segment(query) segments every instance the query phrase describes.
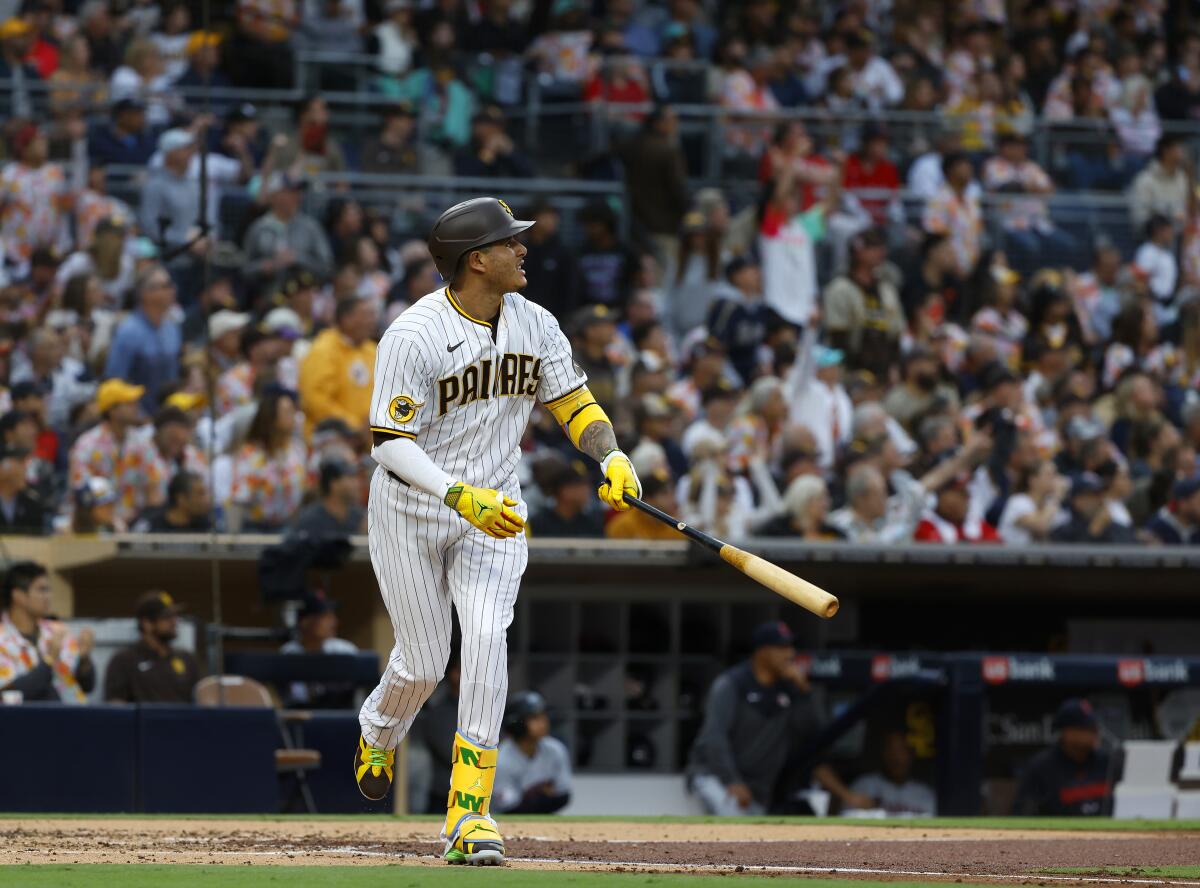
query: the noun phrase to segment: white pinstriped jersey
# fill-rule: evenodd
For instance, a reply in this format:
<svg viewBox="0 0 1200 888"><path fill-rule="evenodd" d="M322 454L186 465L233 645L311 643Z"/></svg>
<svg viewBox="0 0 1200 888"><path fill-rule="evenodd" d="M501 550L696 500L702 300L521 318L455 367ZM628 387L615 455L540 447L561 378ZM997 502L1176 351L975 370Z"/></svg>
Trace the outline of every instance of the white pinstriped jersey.
<svg viewBox="0 0 1200 888"><path fill-rule="evenodd" d="M479 487L516 491L515 469L520 457L520 442L536 400L550 405L586 384L586 376L574 361L570 345L553 314L517 293L505 294L495 331L490 323L469 316L457 303L447 287L425 296L396 318L384 334L378 346L370 419L373 432L414 439L431 460L451 477Z"/></svg>

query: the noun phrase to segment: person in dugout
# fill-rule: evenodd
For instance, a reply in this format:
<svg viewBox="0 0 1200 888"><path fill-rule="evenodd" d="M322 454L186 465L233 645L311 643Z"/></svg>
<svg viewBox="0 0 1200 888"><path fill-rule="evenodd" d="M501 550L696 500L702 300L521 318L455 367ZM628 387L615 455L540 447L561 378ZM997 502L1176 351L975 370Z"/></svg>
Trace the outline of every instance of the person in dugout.
<svg viewBox="0 0 1200 888"><path fill-rule="evenodd" d="M30 561L19 561L9 566L0 589L0 692L17 692L17 702L61 702L67 704L84 704L96 683L96 670L90 655L94 644L94 633L89 627L74 633L52 615L52 595L48 571L43 565Z"/></svg>
<svg viewBox="0 0 1200 888"><path fill-rule="evenodd" d="M564 744L550 734L550 723L544 699L537 692L527 691L516 695L509 701L504 720L504 730L507 735L500 744L492 806L494 810L509 813L554 813L567 805L571 795L571 773L570 756Z"/></svg>
<svg viewBox="0 0 1200 888"><path fill-rule="evenodd" d="M1013 814L1025 816L1108 816L1112 810L1114 780L1120 769L1110 753L1099 748L1099 723L1090 703L1083 699L1069 699L1058 708L1051 727L1058 734L1055 745L1036 754L1027 766L1019 781Z"/></svg>
<svg viewBox="0 0 1200 888"><path fill-rule="evenodd" d="M106 702L191 704L194 689L200 678L199 666L191 652L171 646L178 636L178 620L179 608L167 591L155 590L146 593L138 599L134 614L138 625L139 641L115 653L108 665L105 677L104 696Z"/></svg>

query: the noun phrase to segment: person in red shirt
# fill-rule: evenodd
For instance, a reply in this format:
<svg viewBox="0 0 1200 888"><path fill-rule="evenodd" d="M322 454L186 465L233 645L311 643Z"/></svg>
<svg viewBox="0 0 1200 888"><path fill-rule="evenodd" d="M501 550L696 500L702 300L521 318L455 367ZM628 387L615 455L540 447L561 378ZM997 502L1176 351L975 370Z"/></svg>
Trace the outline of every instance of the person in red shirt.
<svg viewBox="0 0 1200 888"><path fill-rule="evenodd" d="M52 8L41 0L34 0L24 6L23 20L30 28L30 49L25 61L35 67L42 78L47 80L56 71L59 65L60 52L56 43L46 37L50 29L52 14Z"/></svg>
<svg viewBox="0 0 1200 888"><path fill-rule="evenodd" d="M852 193L861 190L891 192L885 196L859 196L859 202L870 215L874 225L886 225L888 205L894 198L900 186L898 169L888 156L890 137L888 132L882 125L868 123L863 130L860 150L849 156L845 165L843 185L845 190Z"/></svg>
<svg viewBox="0 0 1200 888"><path fill-rule="evenodd" d="M965 472L953 477L939 488L935 508L926 512L914 534L914 542L949 544L961 542L976 543L1001 543L1001 537L995 528L982 517L969 516L970 499L968 487L971 476Z"/></svg>
<svg viewBox="0 0 1200 888"><path fill-rule="evenodd" d="M598 67L586 85L583 97L585 102L603 101L616 107L610 109L612 116L633 122L640 122L645 116L645 111L636 106L644 106L652 101L643 69L636 61L620 61L607 68ZM633 109L624 109L619 106L635 106Z"/></svg>

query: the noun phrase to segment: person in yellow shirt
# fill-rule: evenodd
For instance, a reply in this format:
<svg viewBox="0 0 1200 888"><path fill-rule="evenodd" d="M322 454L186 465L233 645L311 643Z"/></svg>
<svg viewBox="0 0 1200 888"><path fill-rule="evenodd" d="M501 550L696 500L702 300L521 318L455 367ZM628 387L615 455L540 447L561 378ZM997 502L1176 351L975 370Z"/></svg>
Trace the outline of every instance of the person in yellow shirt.
<svg viewBox="0 0 1200 888"><path fill-rule="evenodd" d="M315 339L300 367L299 384L302 405L306 420L306 435L310 435L315 425L329 418L341 419L353 429L366 431L371 401L376 351L377 310L371 301L357 298L348 298L338 301L335 311L335 325L321 332Z"/></svg>
<svg viewBox="0 0 1200 888"><path fill-rule="evenodd" d="M620 512L608 522L605 528L605 536L611 539L677 540L681 538L675 529L635 509ZM678 507L673 490L674 484L669 474L660 470L650 475L643 483L642 500L670 514L678 514Z"/></svg>

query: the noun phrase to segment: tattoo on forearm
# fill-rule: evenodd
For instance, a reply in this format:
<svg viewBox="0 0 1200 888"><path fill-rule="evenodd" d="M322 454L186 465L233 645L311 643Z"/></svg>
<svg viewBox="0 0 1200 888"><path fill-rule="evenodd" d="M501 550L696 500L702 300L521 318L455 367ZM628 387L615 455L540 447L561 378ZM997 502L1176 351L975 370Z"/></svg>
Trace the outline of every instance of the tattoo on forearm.
<svg viewBox="0 0 1200 888"><path fill-rule="evenodd" d="M613 428L609 423L601 421L594 421L585 428L580 437L578 449L582 452L590 456L598 462L602 460L606 454L618 447Z"/></svg>

